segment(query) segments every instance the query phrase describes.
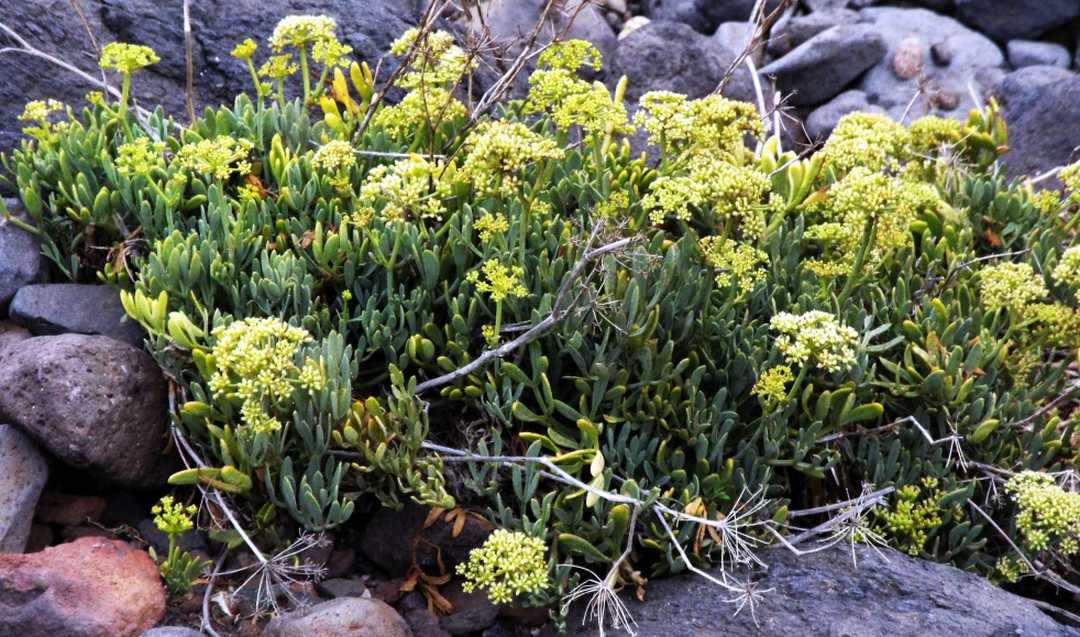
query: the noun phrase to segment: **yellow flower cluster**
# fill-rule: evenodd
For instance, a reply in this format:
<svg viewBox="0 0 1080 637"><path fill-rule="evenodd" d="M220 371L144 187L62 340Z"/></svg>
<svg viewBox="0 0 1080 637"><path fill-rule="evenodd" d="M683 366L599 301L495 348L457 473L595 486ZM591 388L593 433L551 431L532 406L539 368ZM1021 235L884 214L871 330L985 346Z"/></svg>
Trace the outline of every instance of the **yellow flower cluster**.
<svg viewBox="0 0 1080 637"><path fill-rule="evenodd" d="M1019 310L1032 303L1044 298L1048 293L1042 277L1036 274L1030 264L1006 262L984 268L980 273L980 292L983 304L990 309L1006 308L1012 310Z"/></svg>
<svg viewBox="0 0 1080 637"><path fill-rule="evenodd" d="M1035 303L1025 308L1025 313L1033 319L1038 327L1039 336L1046 345L1054 347L1080 347L1080 312L1064 304Z"/></svg>
<svg viewBox="0 0 1080 637"><path fill-rule="evenodd" d="M602 63L602 57L600 53L590 42L579 39L567 39L550 45L537 56L537 67L549 69L560 69L576 73L583 65L588 65L595 71L600 71Z"/></svg>
<svg viewBox="0 0 1080 637"><path fill-rule="evenodd" d="M963 123L955 119L935 116L924 116L912 122L908 128L909 147L912 154L916 156L924 156L935 153L944 147L951 147L959 143L964 137L966 133Z"/></svg>
<svg viewBox="0 0 1080 637"><path fill-rule="evenodd" d="M480 240L485 243L490 242L497 235L507 232L509 228L508 222L505 216L501 213L485 213L475 221L474 228L478 231Z"/></svg>
<svg viewBox="0 0 1080 637"><path fill-rule="evenodd" d="M668 215L685 222L691 218L691 208L702 209L709 206L716 215L739 222L741 236L755 238L764 232L764 200L772 185L767 175L753 168L735 165L714 155L702 153L691 158L689 173L684 175L662 176L655 180L651 191L642 199L642 205L649 211L652 223L659 226Z"/></svg>
<svg viewBox="0 0 1080 637"><path fill-rule="evenodd" d="M702 238L699 244L707 264L717 270L716 279L717 286L725 288L735 283L741 293L748 293L760 282L764 279L765 273L762 267L768 260L767 255L762 251L748 244L741 244L727 238L716 236Z"/></svg>
<svg viewBox="0 0 1080 637"><path fill-rule="evenodd" d="M353 52L352 47L341 43L335 38L316 41L312 48L312 58L316 61L328 67L341 66L348 66L347 56Z"/></svg>
<svg viewBox="0 0 1080 637"><path fill-rule="evenodd" d="M935 478L927 477L922 480L921 485L907 485L895 491L895 501L892 510L879 511L878 516L882 522L886 532L894 538L909 555L918 556L923 549L927 538L927 534L941 524L941 516L938 501L943 494Z"/></svg>
<svg viewBox="0 0 1080 637"><path fill-rule="evenodd" d="M696 100L688 100L685 95L664 91L655 91L644 94L640 101L640 107L634 117L634 123L648 133L650 143L676 149L694 148L711 153L719 153L723 155L736 155L744 146L745 136L760 137L763 133L763 124L754 106L748 103L730 100L718 95L712 95Z"/></svg>
<svg viewBox="0 0 1080 637"><path fill-rule="evenodd" d="M1080 300L1080 245L1067 248L1062 255L1060 260L1053 270L1053 278L1058 282L1066 285L1075 290L1078 300Z"/></svg>
<svg viewBox="0 0 1080 637"><path fill-rule="evenodd" d="M315 152L312 158L312 167L329 172L335 172L352 168L356 163L355 151L349 142L340 140L334 140L323 145Z"/></svg>
<svg viewBox="0 0 1080 637"><path fill-rule="evenodd" d="M461 169L461 178L483 194L513 196L520 186L520 171L528 165L546 159L561 159L564 153L553 140L532 131L521 122L491 121L480 125L466 141L465 146L468 155Z"/></svg>
<svg viewBox="0 0 1080 637"><path fill-rule="evenodd" d="M607 88L599 81L590 85L584 82L584 90L570 94L552 109L552 117L557 127L564 131L574 126L579 126L586 134L623 133L630 132L627 113L623 102L615 100Z"/></svg>
<svg viewBox="0 0 1080 637"><path fill-rule="evenodd" d="M596 214L600 217L609 220L618 220L624 217L630 205L628 193L622 191L618 191L610 194L606 200L598 203L595 208Z"/></svg>
<svg viewBox="0 0 1080 637"><path fill-rule="evenodd" d="M448 88L456 83L468 72L476 67L476 60L470 57L454 43L454 38L449 32L437 31L426 34L421 42L416 42L420 31L416 28L411 28L392 44L390 51L393 55L402 56L415 46L415 52L409 63L409 71L403 74L397 84L403 88L432 87Z"/></svg>
<svg viewBox="0 0 1080 637"><path fill-rule="evenodd" d="M265 63L259 68L258 73L260 77L267 77L276 80L281 80L295 74L298 70L298 65L294 63L292 54L281 54L269 57Z"/></svg>
<svg viewBox="0 0 1080 637"><path fill-rule="evenodd" d="M446 89L435 86L427 86L410 92L396 105L380 109L372 119L374 125L385 130L389 136L397 140L412 139L419 130L424 130L430 127L436 127L442 123L462 118L467 115L467 108Z"/></svg>
<svg viewBox="0 0 1080 637"><path fill-rule="evenodd" d="M291 326L276 318L248 318L215 329L213 335L215 339L212 354L215 370L208 385L216 398L237 398L241 403L241 417L245 425L257 432L267 432L279 430L283 424L278 418L267 411L267 407L288 399L292 396L294 378L299 386L315 392L323 385L321 368L316 360L306 359L301 370L295 363L296 355L303 343L312 339L305 329Z"/></svg>
<svg viewBox="0 0 1080 637"><path fill-rule="evenodd" d="M212 176L222 181L226 180L233 174L245 175L251 172L251 165L247 158L253 143L246 139L238 139L228 136L220 136L183 145L173 158L172 165L186 171Z"/></svg>
<svg viewBox="0 0 1080 637"><path fill-rule="evenodd" d="M153 142L147 137L139 137L133 141L120 145L117 149L117 156L115 162L118 173L130 178L139 175L148 175L153 171L164 167L164 160L162 156L164 144L160 142Z"/></svg>
<svg viewBox="0 0 1080 637"><path fill-rule="evenodd" d="M466 276L466 280L474 284L480 292L487 292L495 302L500 303L507 297L524 297L528 295L528 291L521 282L525 271L519 266L513 266L507 267L495 259L487 260L482 266L483 278L478 270L470 271Z"/></svg>
<svg viewBox="0 0 1080 637"><path fill-rule="evenodd" d="M269 40L271 48L276 51L280 51L289 46L300 48L325 40L335 39L336 22L330 17L323 15L290 15L279 21L274 30Z"/></svg>
<svg viewBox="0 0 1080 637"><path fill-rule="evenodd" d="M1049 474L1032 471L1024 471L1012 477L1006 484L1006 489L1012 496L1018 507L1016 525L1022 536L1027 547L1038 552L1054 548L1066 556L1072 556L1080 550L1080 494L1066 491L1056 484Z"/></svg>
<svg viewBox="0 0 1080 637"><path fill-rule="evenodd" d="M830 166L838 177L846 174L860 165L873 172L878 172L884 169L897 170L909 140L909 133L904 127L884 115L861 112L855 112L842 117L821 150L826 164Z"/></svg>
<svg viewBox="0 0 1080 637"><path fill-rule="evenodd" d="M257 49L257 44L250 38L248 38L234 46L230 53L231 56L244 61L250 61L254 56Z"/></svg>
<svg viewBox="0 0 1080 637"><path fill-rule="evenodd" d="M791 367L785 365L779 365L763 372L753 386L750 394L757 396L765 405L774 405L783 402L787 396L787 384L793 381L794 377Z"/></svg>
<svg viewBox="0 0 1080 637"><path fill-rule="evenodd" d="M498 528L488 538L481 547L471 550L468 561L457 565L457 573L465 577L463 590L468 593L478 590L484 590L491 601L497 604L510 603L519 595L536 593L546 588L548 579L545 555L546 547L543 541L520 532L513 532Z"/></svg>
<svg viewBox="0 0 1080 637"><path fill-rule="evenodd" d="M356 221L360 226L376 214L386 221L402 221L412 218L440 219L446 211L443 200L450 195L451 183L441 176L443 164L431 162L419 155L411 155L390 165L377 166L369 172L360 192L359 205Z"/></svg>
<svg viewBox="0 0 1080 637"><path fill-rule="evenodd" d="M869 221L873 221L873 234L865 263L872 266L879 263L895 250L908 246L912 243L911 225L924 212L937 210L943 205L933 187L926 184L907 181L862 167L855 167L829 189L827 199L817 208L826 222L809 227L805 238L819 240L834 245L840 262L850 268L862 241L866 225Z"/></svg>
<svg viewBox="0 0 1080 637"><path fill-rule="evenodd" d="M119 42L108 43L103 49L99 62L100 67L104 69L113 69L125 75L129 75L138 69L156 63L159 59L155 52L150 47Z"/></svg>
<svg viewBox="0 0 1080 637"><path fill-rule="evenodd" d="M154 517L153 520L158 530L169 535L181 535L194 527L193 520L198 508L194 505L184 505L175 501L172 496L167 495L161 498L159 502L150 509Z"/></svg>
<svg viewBox="0 0 1080 637"><path fill-rule="evenodd" d="M837 372L848 368L856 362L855 349L858 338L857 332L849 326L843 325L830 313L816 310L797 315L785 312L775 315L770 321L770 327L780 334L775 341L780 351L790 365L815 365L829 372Z"/></svg>
<svg viewBox="0 0 1080 637"><path fill-rule="evenodd" d="M1080 202L1080 160L1062 169L1058 175L1059 180L1064 184L1066 191L1071 192L1070 197L1073 202Z"/></svg>
<svg viewBox="0 0 1080 637"><path fill-rule="evenodd" d="M46 100L34 100L26 103L22 112L17 119L20 121L31 121L45 124L48 116L63 109L65 104L55 99L48 99Z"/></svg>

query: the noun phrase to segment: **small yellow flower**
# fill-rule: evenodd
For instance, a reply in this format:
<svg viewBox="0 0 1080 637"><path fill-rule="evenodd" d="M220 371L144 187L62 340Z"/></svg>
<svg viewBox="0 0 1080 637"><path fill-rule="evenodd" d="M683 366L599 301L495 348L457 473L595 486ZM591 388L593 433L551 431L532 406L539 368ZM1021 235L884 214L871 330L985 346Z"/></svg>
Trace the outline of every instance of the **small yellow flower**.
<svg viewBox="0 0 1080 637"><path fill-rule="evenodd" d="M497 235L503 234L508 231L509 225L505 216L501 213L484 213L474 224L474 228L478 231L480 240L485 243L490 242Z"/></svg>
<svg viewBox="0 0 1080 637"><path fill-rule="evenodd" d="M518 596L542 591L548 585L548 569L545 557L546 547L543 540L518 532L512 532L505 529L497 529L488 538L481 547L471 550L468 561L457 565L457 573L465 577L463 590L468 593L478 590L484 590L491 601L497 604L510 603Z"/></svg>
<svg viewBox="0 0 1080 637"><path fill-rule="evenodd" d="M349 142L339 140L335 140L327 143L318 149L312 159L312 167L330 172L345 171L356 165L355 150Z"/></svg>
<svg viewBox="0 0 1080 637"><path fill-rule="evenodd" d="M493 301L501 302L508 297L524 297L528 295L528 291L521 282L524 272L520 266L507 267L494 258L485 262L482 266L483 278L478 270L473 270L466 275L466 279L475 285L480 292L488 293Z"/></svg>
<svg viewBox="0 0 1080 637"><path fill-rule="evenodd" d="M34 100L26 103L22 112L17 119L21 121L45 122L48 116L63 109L63 103L54 99L48 99L46 100Z"/></svg>
<svg viewBox="0 0 1080 637"><path fill-rule="evenodd" d="M258 73L260 77L267 77L276 80L281 80L295 74L299 68L297 64L293 63L293 58L292 54L273 55L259 68Z"/></svg>
<svg viewBox="0 0 1080 637"><path fill-rule="evenodd" d="M751 394L756 396L767 405L777 404L785 400L787 395L787 384L794 380L792 369L786 365L779 365L763 372L751 390Z"/></svg>
<svg viewBox="0 0 1080 637"><path fill-rule="evenodd" d="M227 179L233 174L245 175L251 172L251 166L247 158L253 144L245 139L238 139L228 136L220 136L183 145L173 159L172 164L186 171L209 175L223 181Z"/></svg>
<svg viewBox="0 0 1080 637"><path fill-rule="evenodd" d="M1036 274L1030 264L1005 262L985 268L980 273L980 291L983 304L991 309L1004 308L1019 310L1032 303L1044 298L1048 293L1042 277Z"/></svg>
<svg viewBox="0 0 1080 637"><path fill-rule="evenodd" d="M230 55L244 61L251 61L257 49L257 44L250 38L248 38L237 44L232 50Z"/></svg>
<svg viewBox="0 0 1080 637"><path fill-rule="evenodd" d="M307 45L334 38L337 23L331 18L324 15L290 15L279 21L274 30L269 40L271 47L274 51L281 51L287 46L299 48Z"/></svg>
<svg viewBox="0 0 1080 637"><path fill-rule="evenodd" d="M193 528L193 519L197 512L196 505L185 505L174 501L173 496L163 496L160 501L151 508L155 525L160 531L169 535L179 535Z"/></svg>
<svg viewBox="0 0 1080 637"><path fill-rule="evenodd" d="M159 142L152 142L148 137L138 137L134 141L120 145L117 150L117 157L115 163L118 173L128 177L133 177L139 175L148 175L153 171L164 167L164 160L162 156L164 149L164 144Z"/></svg>
<svg viewBox="0 0 1080 637"><path fill-rule="evenodd" d="M776 315L770 320L770 327L779 333L775 343L790 365L815 365L829 372L837 372L848 368L856 362L855 349L858 337L857 332L850 327L842 324L830 313L815 310L799 315L783 312Z"/></svg>
<svg viewBox="0 0 1080 637"><path fill-rule="evenodd" d="M104 47L99 62L100 67L104 69L113 69L125 75L129 75L138 69L158 62L159 58L150 47L119 42L111 42Z"/></svg>

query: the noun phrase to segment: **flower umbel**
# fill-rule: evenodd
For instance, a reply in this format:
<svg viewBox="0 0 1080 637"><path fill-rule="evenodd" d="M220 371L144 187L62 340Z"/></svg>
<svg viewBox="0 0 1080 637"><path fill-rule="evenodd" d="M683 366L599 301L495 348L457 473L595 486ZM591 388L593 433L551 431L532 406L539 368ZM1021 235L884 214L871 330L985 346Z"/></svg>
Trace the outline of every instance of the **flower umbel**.
<svg viewBox="0 0 1080 637"><path fill-rule="evenodd" d="M546 547L543 541L520 532L513 532L498 528L489 537L482 546L470 552L469 561L457 565L457 573L464 576L466 580L462 587L465 592L472 592L479 589L485 591L493 603L510 603L519 595L539 592L547 586L547 565L544 555Z"/></svg>
<svg viewBox="0 0 1080 637"><path fill-rule="evenodd" d="M159 58L150 47L119 42L108 43L103 49L99 62L100 67L104 69L113 69L125 75L129 75L138 69L158 62Z"/></svg>
<svg viewBox="0 0 1080 637"><path fill-rule="evenodd" d="M799 315L783 312L773 317L769 325L780 334L776 340L779 350L791 365L815 365L829 372L837 372L848 368L855 363L855 347L858 335L854 329L838 322L833 314L815 310Z"/></svg>

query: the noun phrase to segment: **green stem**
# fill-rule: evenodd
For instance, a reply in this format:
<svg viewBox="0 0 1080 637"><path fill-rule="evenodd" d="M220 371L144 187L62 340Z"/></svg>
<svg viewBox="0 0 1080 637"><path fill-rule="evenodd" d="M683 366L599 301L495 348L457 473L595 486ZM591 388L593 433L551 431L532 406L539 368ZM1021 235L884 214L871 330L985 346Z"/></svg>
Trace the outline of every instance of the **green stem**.
<svg viewBox="0 0 1080 637"><path fill-rule="evenodd" d="M304 95L304 101L305 105L310 103L310 81L306 50L306 46L302 45L299 47L299 56L301 67L303 81Z"/></svg>
<svg viewBox="0 0 1080 637"><path fill-rule="evenodd" d="M502 311L502 301L496 301L496 306L494 328L495 340L497 343L501 327Z"/></svg>
<svg viewBox="0 0 1080 637"><path fill-rule="evenodd" d="M132 139L132 132L126 116L127 112L127 104L130 92L130 74L123 74L121 95L118 113L118 116L125 130L129 141Z"/></svg>
<svg viewBox="0 0 1080 637"><path fill-rule="evenodd" d="M279 78L276 80L277 90L277 96L280 108L284 109L286 104L283 85L283 79Z"/></svg>
<svg viewBox="0 0 1080 637"><path fill-rule="evenodd" d="M247 65L253 84L260 108L261 108L263 95L261 82L259 81L256 69L251 58L246 59Z"/></svg>
<svg viewBox="0 0 1080 637"><path fill-rule="evenodd" d="M790 390L784 402L785 405L794 400L800 388L808 373L809 360L808 362L800 366L800 370L792 385Z"/></svg>
<svg viewBox="0 0 1080 637"><path fill-rule="evenodd" d="M394 287L394 273L396 266L396 262L401 240L404 231L402 222L395 222L397 226L395 230L395 237L391 253L387 263L386 281L388 298L393 293Z"/></svg>
<svg viewBox="0 0 1080 637"><path fill-rule="evenodd" d="M842 306L844 302L853 290L857 279L861 278L861 272L864 265L873 234L873 231L875 222L873 217L866 220L860 246L850 274L837 299L837 307Z"/></svg>

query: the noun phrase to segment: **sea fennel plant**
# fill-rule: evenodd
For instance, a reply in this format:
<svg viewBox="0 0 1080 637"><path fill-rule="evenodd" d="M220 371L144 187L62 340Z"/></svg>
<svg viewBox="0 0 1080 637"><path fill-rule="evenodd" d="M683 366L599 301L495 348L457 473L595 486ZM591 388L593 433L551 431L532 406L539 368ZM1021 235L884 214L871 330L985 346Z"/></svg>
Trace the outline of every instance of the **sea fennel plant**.
<svg viewBox="0 0 1080 637"><path fill-rule="evenodd" d="M726 574L731 566L757 564L756 550L773 544L882 538L909 553L1013 579L1018 565L1056 552L1065 565L1073 526L1055 525L1050 542L1033 541L1046 500L1044 478L1009 479L1013 475L1074 475L1075 201L1008 182L996 172L1006 128L992 102L963 122L924 117L906 126L879 115L846 115L820 152L804 158L781 148L753 106L714 96L646 93L628 118L622 77L612 89L578 75L601 64L600 53L583 41L555 42L539 55L524 98L474 112L469 77L479 63L448 34L426 28L406 32L392 51L403 58L396 105L386 101L369 67L349 60L329 17L286 18L270 40L274 54L257 70L255 42L238 45L237 72L253 76L253 92L182 127L157 110L137 119L124 105L97 99L55 121L57 107L27 109L35 125L4 165L57 275L116 286L130 317L147 329L147 346L177 390L173 418L199 463L171 480L229 494L254 542L272 544L296 527L331 532L376 506L472 507L521 540L529 585L500 585L498 597L557 607L553 602L579 585L582 567L608 574L584 579L598 599L643 578L719 564L712 578L739 604L760 594L740 588ZM462 570L478 587L492 585L507 565L487 564L520 540L496 539ZM807 512L843 512L809 537L790 528ZM659 157L633 156L628 138L639 127ZM303 94L290 100L285 79L301 71ZM538 585L536 553L544 554L547 583Z"/></svg>

